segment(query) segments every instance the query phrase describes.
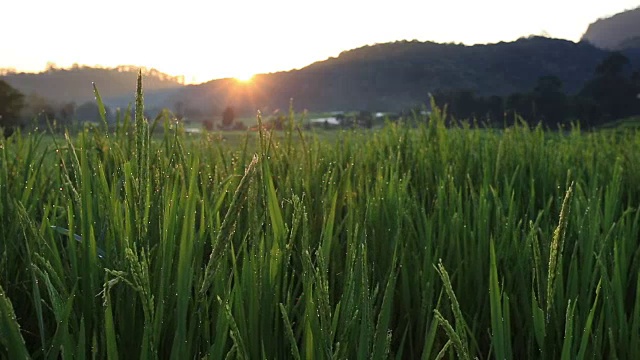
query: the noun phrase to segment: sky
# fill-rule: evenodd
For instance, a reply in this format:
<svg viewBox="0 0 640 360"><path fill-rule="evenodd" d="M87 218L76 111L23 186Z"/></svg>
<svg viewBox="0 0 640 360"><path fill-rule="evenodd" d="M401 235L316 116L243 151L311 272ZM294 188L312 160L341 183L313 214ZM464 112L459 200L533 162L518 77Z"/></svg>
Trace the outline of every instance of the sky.
<svg viewBox="0 0 640 360"><path fill-rule="evenodd" d="M321 1L291 0L260 1L256 0L199 1L195 0L121 0L99 1L73 0L0 0L0 68L13 68L18 71L37 72L44 70L48 62L61 67L69 67L73 64L106 66L133 65L154 68L172 75L184 75L187 83L198 83L218 78L231 77L245 78L253 74L292 70L338 55L343 51L371 44L407 40L463 43L468 45L512 41L524 36L539 35L578 41L592 21L640 6L640 0L541 0L531 1L509 0L451 0L429 1L390 0L380 1L325 0Z"/></svg>

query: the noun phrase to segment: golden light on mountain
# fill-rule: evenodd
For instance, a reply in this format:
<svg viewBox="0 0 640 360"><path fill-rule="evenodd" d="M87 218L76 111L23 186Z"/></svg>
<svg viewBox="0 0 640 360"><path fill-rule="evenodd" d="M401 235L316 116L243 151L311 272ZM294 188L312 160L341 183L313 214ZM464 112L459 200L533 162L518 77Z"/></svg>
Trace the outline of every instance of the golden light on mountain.
<svg viewBox="0 0 640 360"><path fill-rule="evenodd" d="M251 82L252 78L253 80L254 74L252 73L242 73L240 74L235 76L235 79L239 81L239 82L246 83Z"/></svg>

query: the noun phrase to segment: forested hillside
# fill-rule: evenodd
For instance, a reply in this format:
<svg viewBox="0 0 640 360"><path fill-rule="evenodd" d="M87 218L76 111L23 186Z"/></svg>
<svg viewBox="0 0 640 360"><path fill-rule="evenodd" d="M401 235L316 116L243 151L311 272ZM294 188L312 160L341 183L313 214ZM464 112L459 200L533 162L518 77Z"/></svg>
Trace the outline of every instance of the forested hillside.
<svg viewBox="0 0 640 360"><path fill-rule="evenodd" d="M96 83L102 97L108 102L124 97L130 99L135 90L135 82L138 71L142 70L145 80L145 90L150 93L162 90L176 89L182 86L184 80L180 77L168 75L155 69L149 69L132 66L119 66L114 68L81 66L74 66L70 68L60 68L50 65L45 71L38 73L27 73L4 70L0 75L0 79L4 80L25 95L36 94L52 103L64 103L73 102L80 104L94 99L92 83Z"/></svg>
<svg viewBox="0 0 640 360"><path fill-rule="evenodd" d="M245 84L229 79L214 80L204 84L189 86L176 93L169 103L181 102L188 108L194 108L205 112L218 113L227 106L233 106L241 113L250 114L259 109L268 111L278 108L286 108L293 97L296 108L317 111L345 110L396 111L427 102L430 93L443 92L464 89L483 96L507 96L513 93L526 92L535 87L539 78L545 76L555 76L561 81L563 91L574 95L594 76L596 67L611 53L587 43L574 43L569 41L539 37L529 37L508 43L468 46L457 44L441 44L429 42L405 41L367 46L341 53L338 57L317 62L297 71L282 72L256 76L251 83ZM632 69L639 69L640 54L631 52L627 54Z"/></svg>

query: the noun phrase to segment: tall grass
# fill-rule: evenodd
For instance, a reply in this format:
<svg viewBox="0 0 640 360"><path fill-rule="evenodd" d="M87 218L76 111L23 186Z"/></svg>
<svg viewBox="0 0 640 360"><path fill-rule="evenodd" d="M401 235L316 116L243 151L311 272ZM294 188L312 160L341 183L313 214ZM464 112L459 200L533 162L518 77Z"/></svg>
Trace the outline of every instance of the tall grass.
<svg viewBox="0 0 640 360"><path fill-rule="evenodd" d="M576 128L559 133L521 124L501 131L476 129L466 124L446 128L444 111L434 111L428 122L415 128L393 123L378 131L339 133L337 141L324 141L298 130L293 112L284 133L262 131L248 136L243 144L227 144L208 134L193 140L173 130L165 113L150 123L143 116L142 84L139 80L133 120L129 111L120 115L115 132L104 126L57 138L43 133L16 134L0 141L0 358L212 358L332 358L627 359L640 358L640 134L634 131L585 133ZM153 135L152 128L164 123L164 135Z"/></svg>

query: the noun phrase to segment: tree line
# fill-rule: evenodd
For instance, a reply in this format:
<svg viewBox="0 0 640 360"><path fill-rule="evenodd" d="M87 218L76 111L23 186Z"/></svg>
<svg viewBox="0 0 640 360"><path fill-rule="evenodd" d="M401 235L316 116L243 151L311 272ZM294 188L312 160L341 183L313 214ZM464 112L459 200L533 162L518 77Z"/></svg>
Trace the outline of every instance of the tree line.
<svg viewBox="0 0 640 360"><path fill-rule="evenodd" d="M595 67L593 77L575 94L570 95L565 92L562 81L557 75L548 75L540 77L531 91L513 93L507 96L482 96L469 89L438 91L433 96L436 103L441 106L447 104L448 114L455 119L470 119L489 126L499 127L511 125L521 118L533 124L541 123L550 128L554 129L563 124L578 123L587 128L591 128L622 119L640 114L640 71L632 71L629 59L621 53L613 52ZM4 81L0 79L0 124L6 135L10 134L15 128L31 121L44 126L48 120L54 122L62 128L71 124L78 119L85 121L98 121L98 111L96 103L91 101L78 105L74 102L54 104L35 94L24 95ZM235 128L235 109L227 106L222 115L222 128ZM107 108L107 118L114 116L112 111ZM372 122L364 120L365 127L370 127ZM208 128L214 128L212 124L204 124Z"/></svg>
<svg viewBox="0 0 640 360"><path fill-rule="evenodd" d="M520 118L535 124L540 123L554 129L563 124L578 123L583 127L590 128L633 116L640 115L640 71L632 71L629 59L619 52L613 52L595 68L594 75L577 94L569 95L564 91L562 81L556 75L548 75L540 77L531 91L513 93L507 96L477 96L473 90L460 90L436 92L433 96L438 105L447 105L448 114L457 119L471 119L489 126L501 126L514 124Z"/></svg>
<svg viewBox="0 0 640 360"><path fill-rule="evenodd" d="M34 93L26 95L23 94L3 80L0 80L0 127L4 133L5 137L10 135L18 128L22 128L28 125L40 126L45 128L51 125L55 128L62 129L72 126L79 118L83 121L96 122L100 122L99 108L95 101L89 101L79 104L72 102L54 103ZM114 112L109 107L105 107L107 119L110 120L114 117Z"/></svg>

